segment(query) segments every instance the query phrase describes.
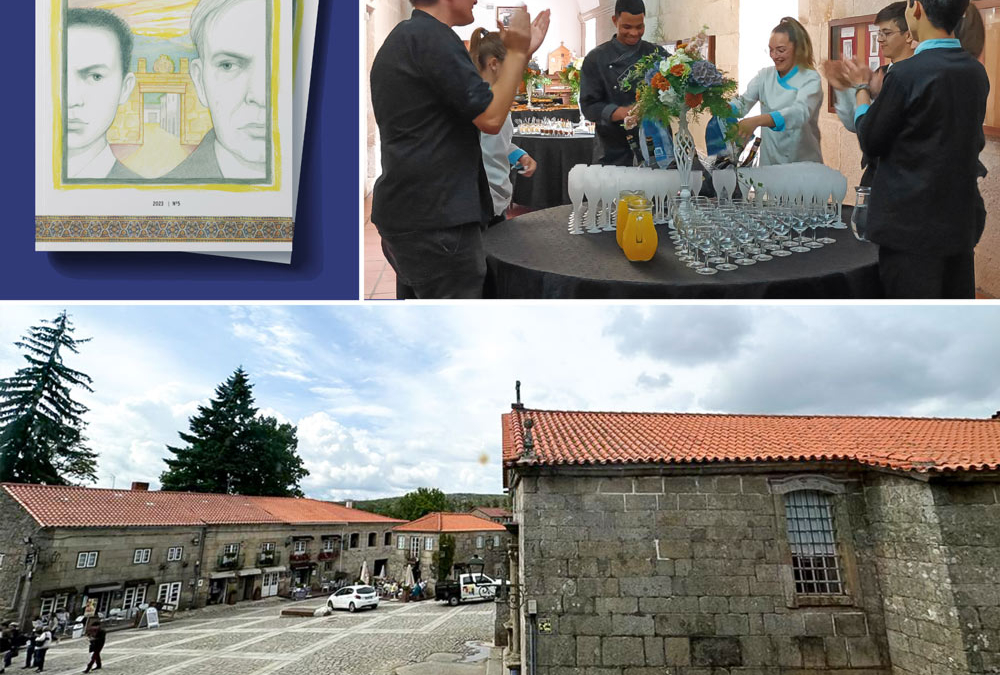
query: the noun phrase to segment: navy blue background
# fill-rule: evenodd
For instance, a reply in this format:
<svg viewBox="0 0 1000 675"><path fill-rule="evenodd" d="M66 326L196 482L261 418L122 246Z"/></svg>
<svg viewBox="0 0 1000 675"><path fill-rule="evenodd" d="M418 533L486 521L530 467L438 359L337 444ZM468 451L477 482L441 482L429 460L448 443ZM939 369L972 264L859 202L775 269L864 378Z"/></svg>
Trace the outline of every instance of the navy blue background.
<svg viewBox="0 0 1000 675"><path fill-rule="evenodd" d="M39 253L34 251L34 28L35 0L4 0L4 24L8 29L1 54L7 64L2 109L5 163L0 178L0 300L315 300L358 299L359 253L358 61L359 57L357 6L350 2L321 0L295 227L293 261L291 266L193 254L171 253Z"/></svg>

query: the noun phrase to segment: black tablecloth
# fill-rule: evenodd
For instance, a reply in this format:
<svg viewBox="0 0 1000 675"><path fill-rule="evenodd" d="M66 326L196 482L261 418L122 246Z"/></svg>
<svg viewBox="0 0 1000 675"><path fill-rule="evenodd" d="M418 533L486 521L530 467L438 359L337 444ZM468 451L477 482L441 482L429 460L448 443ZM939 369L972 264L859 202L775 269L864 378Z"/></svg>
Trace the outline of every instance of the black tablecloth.
<svg viewBox="0 0 1000 675"><path fill-rule="evenodd" d="M629 262L616 243L615 233L571 235L566 231L571 205L529 213L501 223L489 229L485 235L488 268L487 294L502 298L707 298L875 298L881 295L877 266L877 250L874 245L858 242L849 230L827 231L837 242L820 249L708 276L699 275L676 258L666 225L657 227L660 243L658 251L650 262ZM845 207L844 221L848 222L850 209Z"/></svg>
<svg viewBox="0 0 1000 675"><path fill-rule="evenodd" d="M539 165L531 178L525 178L514 172L513 203L534 208L547 208L571 203L568 194L568 171L577 164L591 164L593 160L593 150L595 141L593 136L552 136L534 135L528 136L514 134L513 143L527 152Z"/></svg>
<svg viewBox="0 0 1000 675"><path fill-rule="evenodd" d="M515 125L522 119L527 118L554 118L570 120L576 124L580 123L581 115L580 111L577 107L576 109L559 109L551 110L539 109L512 111L510 114L512 121Z"/></svg>

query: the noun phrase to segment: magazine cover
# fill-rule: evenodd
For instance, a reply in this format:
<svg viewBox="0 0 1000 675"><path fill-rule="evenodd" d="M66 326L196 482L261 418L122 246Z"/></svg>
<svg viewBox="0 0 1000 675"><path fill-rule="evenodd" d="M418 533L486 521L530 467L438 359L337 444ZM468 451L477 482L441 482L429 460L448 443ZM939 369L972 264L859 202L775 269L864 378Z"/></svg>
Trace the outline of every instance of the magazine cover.
<svg viewBox="0 0 1000 675"><path fill-rule="evenodd" d="M294 163L293 100L293 35L296 13L290 0L38 0L36 19L36 251L191 251L204 252L290 255L293 230Z"/></svg>

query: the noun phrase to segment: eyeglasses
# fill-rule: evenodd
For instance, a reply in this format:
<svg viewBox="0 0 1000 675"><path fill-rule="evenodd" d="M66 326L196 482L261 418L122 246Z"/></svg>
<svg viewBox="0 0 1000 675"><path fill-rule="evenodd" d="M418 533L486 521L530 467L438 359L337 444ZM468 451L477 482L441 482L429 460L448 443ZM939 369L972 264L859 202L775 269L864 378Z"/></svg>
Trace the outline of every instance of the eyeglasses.
<svg viewBox="0 0 1000 675"><path fill-rule="evenodd" d="M877 33L877 39L880 41L884 41L888 39L892 35L896 34L900 34L904 32L899 30L895 31L879 30Z"/></svg>

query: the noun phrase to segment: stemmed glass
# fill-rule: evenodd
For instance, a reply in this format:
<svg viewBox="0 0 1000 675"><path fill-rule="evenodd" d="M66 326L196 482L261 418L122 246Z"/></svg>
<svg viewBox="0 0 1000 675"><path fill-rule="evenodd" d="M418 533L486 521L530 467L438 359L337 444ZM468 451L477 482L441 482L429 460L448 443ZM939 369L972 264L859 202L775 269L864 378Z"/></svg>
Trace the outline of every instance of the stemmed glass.
<svg viewBox="0 0 1000 675"><path fill-rule="evenodd" d="M583 188L588 207L584 221L587 233L598 233L602 231L597 226L597 220L598 206L601 196L601 167L597 166L588 166L584 173Z"/></svg>
<svg viewBox="0 0 1000 675"><path fill-rule="evenodd" d="M709 253L714 250L715 244L714 228L710 225L699 225L695 227L693 232L695 244L699 250L703 253L705 259L705 263L694 270L699 274L706 275L711 275L715 274L719 271L708 264Z"/></svg>
<svg viewBox="0 0 1000 675"><path fill-rule="evenodd" d="M803 245L803 234L808 227L809 213L808 207L803 202L799 201L793 203L789 210L791 228L799 235L791 241L794 245L789 248L792 252L801 253L810 252L811 249Z"/></svg>
<svg viewBox="0 0 1000 675"><path fill-rule="evenodd" d="M789 239L788 234L793 217L788 207L780 206L773 206L766 209L772 219L773 224L772 229L776 240L780 243L786 243ZM786 257L793 254L780 245L769 253L776 257Z"/></svg>
<svg viewBox="0 0 1000 675"><path fill-rule="evenodd" d="M831 195L833 203L837 205L837 217L832 226L833 229L843 230L848 228L847 224L843 222L842 213L842 205L847 193L848 186L846 177L838 172L833 183L833 189Z"/></svg>
<svg viewBox="0 0 1000 675"><path fill-rule="evenodd" d="M601 188L600 192L603 207L602 211L603 215L602 224L600 228L603 231L614 231L616 228L612 221L612 215L615 210L615 200L618 196L619 190L620 174L617 166L601 166Z"/></svg>
<svg viewBox="0 0 1000 675"><path fill-rule="evenodd" d="M756 260L748 255L746 250L755 237L748 223L739 219L732 221L732 234L738 243L736 265L747 266L756 264Z"/></svg>
<svg viewBox="0 0 1000 675"><path fill-rule="evenodd" d="M587 165L579 164L571 168L568 174L568 193L573 206L569 221L569 234L583 234L582 219L583 218L582 207L584 194L583 183L584 173Z"/></svg>

